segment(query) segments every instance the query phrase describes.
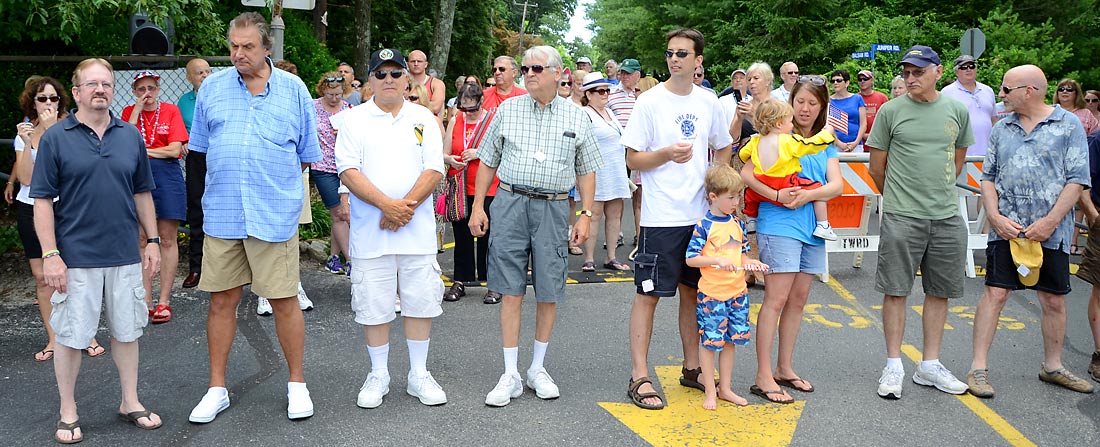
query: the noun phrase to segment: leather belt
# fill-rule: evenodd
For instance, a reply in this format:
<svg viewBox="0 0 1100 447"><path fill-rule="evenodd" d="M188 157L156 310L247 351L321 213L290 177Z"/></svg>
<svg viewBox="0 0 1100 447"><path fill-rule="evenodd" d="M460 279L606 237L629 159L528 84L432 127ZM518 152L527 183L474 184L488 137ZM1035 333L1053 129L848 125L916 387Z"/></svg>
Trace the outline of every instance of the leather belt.
<svg viewBox="0 0 1100 447"><path fill-rule="evenodd" d="M570 193L553 193L539 192L525 187L510 185L501 181L499 184L499 188L509 192L531 198L553 201L564 200L568 199Z"/></svg>

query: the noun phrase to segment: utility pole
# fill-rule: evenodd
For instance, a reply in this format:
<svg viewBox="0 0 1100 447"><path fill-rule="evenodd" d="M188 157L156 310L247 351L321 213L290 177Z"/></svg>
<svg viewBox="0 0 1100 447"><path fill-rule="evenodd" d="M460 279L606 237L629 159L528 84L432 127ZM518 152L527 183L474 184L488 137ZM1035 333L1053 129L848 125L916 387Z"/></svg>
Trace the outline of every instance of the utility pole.
<svg viewBox="0 0 1100 447"><path fill-rule="evenodd" d="M285 25L282 16L283 0L275 0L273 6L273 12L270 27L272 34L272 48L271 55L273 61L283 60L284 38Z"/></svg>
<svg viewBox="0 0 1100 447"><path fill-rule="evenodd" d="M516 6L522 6L523 8L522 16L519 31L519 42L518 40L519 51L522 52L523 50L523 40L525 29L526 16L528 7L537 8L539 4L535 3L528 3L527 0L523 0L523 3L520 3L519 0L513 0L513 4Z"/></svg>

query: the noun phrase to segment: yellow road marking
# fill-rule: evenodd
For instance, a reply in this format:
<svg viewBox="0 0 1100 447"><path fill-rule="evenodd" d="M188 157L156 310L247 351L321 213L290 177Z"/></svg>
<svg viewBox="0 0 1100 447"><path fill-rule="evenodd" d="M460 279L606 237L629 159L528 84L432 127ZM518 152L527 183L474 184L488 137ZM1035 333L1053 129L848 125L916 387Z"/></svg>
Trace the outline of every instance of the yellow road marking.
<svg viewBox="0 0 1100 447"><path fill-rule="evenodd" d="M662 384L667 406L664 410L644 410L630 403L604 402L597 403L651 445L672 447L753 446L785 446L790 444L798 422L805 405L805 401L796 401L791 404L760 404L753 402L748 406L740 407L728 402L719 401L717 410L709 411L702 408L704 393L679 386L680 366L655 366L657 381ZM742 396L752 400L754 396Z"/></svg>
<svg viewBox="0 0 1100 447"><path fill-rule="evenodd" d="M1009 444L1019 447L1035 446L1036 444L1031 441L1002 417L974 396L967 394L954 396L1006 440ZM882 329L881 322L876 319L861 305L855 301L855 297L834 278L828 284L841 298L853 302L853 306L862 311L872 322L877 327ZM924 355L913 345L903 343L901 350L912 362L920 362Z"/></svg>
<svg viewBox="0 0 1100 447"><path fill-rule="evenodd" d="M915 305L910 307L913 309L919 315L923 317L923 305ZM944 329L947 330L952 330L955 328L949 324L945 321L944 325Z"/></svg>

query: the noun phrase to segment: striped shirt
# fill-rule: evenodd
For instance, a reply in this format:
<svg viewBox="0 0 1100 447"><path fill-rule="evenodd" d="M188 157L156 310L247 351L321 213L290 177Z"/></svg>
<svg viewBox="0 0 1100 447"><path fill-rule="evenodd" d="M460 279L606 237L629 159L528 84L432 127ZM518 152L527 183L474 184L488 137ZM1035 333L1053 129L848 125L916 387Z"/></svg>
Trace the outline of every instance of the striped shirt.
<svg viewBox="0 0 1100 447"><path fill-rule="evenodd" d="M529 95L507 99L502 103L487 130L477 154L483 165L498 168L497 176L504 183L538 188L551 192L567 192L574 186L576 176L592 173L599 169L603 164L590 119L584 111L572 104L570 100L556 96L544 109Z"/></svg>
<svg viewBox="0 0 1100 447"><path fill-rule="evenodd" d="M207 153L206 189L202 201L205 234L224 239L244 239L252 237L269 242L282 242L291 239L296 233L305 195L301 179L302 164L322 160L318 142L313 100L303 82L295 76L273 67L267 59L271 72L264 92L258 95L251 94L237 70L223 70L209 76L204 82L197 99L189 144L190 150Z"/></svg>
<svg viewBox="0 0 1100 447"><path fill-rule="evenodd" d="M630 118L635 104L636 98L634 92L627 92L620 84L612 87L608 100L608 107L613 111L621 126L625 128Z"/></svg>

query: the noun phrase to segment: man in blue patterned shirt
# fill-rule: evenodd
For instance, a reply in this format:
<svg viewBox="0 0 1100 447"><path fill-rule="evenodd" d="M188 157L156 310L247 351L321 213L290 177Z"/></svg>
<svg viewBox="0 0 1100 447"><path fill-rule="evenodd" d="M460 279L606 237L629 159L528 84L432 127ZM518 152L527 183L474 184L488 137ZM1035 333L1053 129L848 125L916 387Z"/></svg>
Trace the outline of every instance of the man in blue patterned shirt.
<svg viewBox="0 0 1100 447"><path fill-rule="evenodd" d="M236 311L245 283L259 296L268 297L274 312L277 333L289 367L288 416L291 420L312 416L313 409L302 371L304 320L296 298L298 291L298 222L305 193L300 174L310 162L321 161L312 99L301 79L273 67L270 57L271 39L265 19L255 12L241 14L230 22L227 37L234 70L223 70L206 78L198 94L189 148L207 155L206 189L202 201L205 234L200 289L212 293L207 324L210 365L209 390L190 415L190 422L208 423L230 405L224 377L236 329Z"/></svg>
<svg viewBox="0 0 1100 447"><path fill-rule="evenodd" d="M1078 118L1071 113L1044 103L1047 79L1037 66L1023 65L1005 72L999 95L1010 113L993 127L985 159L981 184L983 202L992 231L988 236L986 284L975 314L973 342L974 359L968 377L969 392L979 397L994 397L994 391L988 379L987 358L1002 309L1011 291L1027 288L1036 290L1041 305L1044 358L1039 376L1040 380L1083 393L1093 393L1093 385L1070 372L1062 364L1062 348L1066 333L1066 309L1064 297L1070 292L1069 249L1073 235L1072 208L1084 188L1090 187L1086 134ZM1025 243L1041 243L1041 266L1019 265L1022 259L1015 259L1009 244L1020 243L1012 239L1027 239Z"/></svg>

